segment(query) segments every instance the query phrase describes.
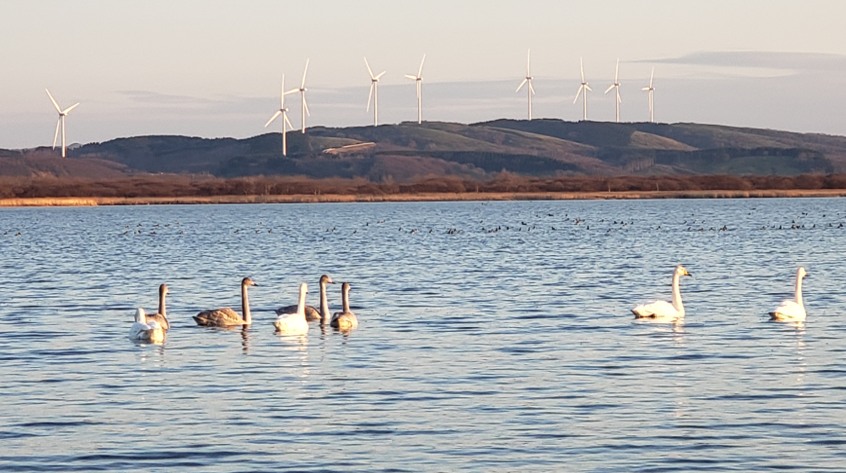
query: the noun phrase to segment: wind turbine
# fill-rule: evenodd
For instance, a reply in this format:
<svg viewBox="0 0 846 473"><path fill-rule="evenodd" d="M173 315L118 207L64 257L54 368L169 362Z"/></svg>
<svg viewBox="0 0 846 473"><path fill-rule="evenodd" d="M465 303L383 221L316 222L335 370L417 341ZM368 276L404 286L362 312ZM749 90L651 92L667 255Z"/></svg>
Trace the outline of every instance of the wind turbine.
<svg viewBox="0 0 846 473"><path fill-rule="evenodd" d="M654 68L653 66L650 78L649 85L646 87L642 88L642 90L648 93L648 105L649 119L650 123L654 123L654 104L653 97L654 89L653 85L654 73Z"/></svg>
<svg viewBox="0 0 846 473"><path fill-rule="evenodd" d="M420 65L418 72L416 76L412 75L405 75L406 78L416 81L416 94L417 98L418 118L418 124L422 124L422 73L423 65L425 61L426 55L424 54L422 59Z"/></svg>
<svg viewBox="0 0 846 473"><path fill-rule="evenodd" d="M59 116L57 123L52 149L55 149L60 127L62 136L61 149L61 154L62 158L66 158L66 143L65 120L66 115L72 110L80 104L77 103L63 110L58 104L48 89L44 89L54 106Z"/></svg>
<svg viewBox="0 0 846 473"><path fill-rule="evenodd" d="M374 127L378 125L378 83L380 78L384 75L386 71L383 71L377 75L374 75L367 61L366 56L364 60L369 73L371 78L371 84L367 107L367 111L369 111L370 105L372 100L374 111Z"/></svg>
<svg viewBox="0 0 846 473"><path fill-rule="evenodd" d="M620 84L618 76L619 70L619 59L617 59L614 82L606 89L605 94L609 93L612 89L616 89L615 112L615 120L618 124L620 121L620 108L621 98L619 89L621 84Z"/></svg>
<svg viewBox="0 0 846 473"><path fill-rule="evenodd" d="M269 126L277 117L282 116L282 132L283 156L287 156L287 127L290 126L292 130L294 128L287 116L288 109L285 106L285 95L297 92L300 89L293 89L286 92L284 88L284 75L283 73L280 97L280 107L265 124L265 128Z"/></svg>
<svg viewBox="0 0 846 473"><path fill-rule="evenodd" d="M535 91L532 84L533 78L531 75L530 64L530 49L527 55L527 71L526 76L520 84L514 93L521 91L519 90L525 85L527 85L528 114L528 120L532 120L532 97L535 93Z"/></svg>
<svg viewBox="0 0 846 473"><path fill-rule="evenodd" d="M301 108L302 116L301 123L302 127L301 130L304 134L306 130L306 115L310 116L310 111L309 111L305 95L305 93L307 90L305 86L306 76L308 68L309 62L308 57L305 65L300 88L298 90L300 94L301 98Z"/></svg>
<svg viewBox="0 0 846 473"><path fill-rule="evenodd" d="M575 104L578 101L580 93L583 97L583 120L586 121L587 119L587 92L592 91L588 83L585 79L582 58L580 58L581 84L579 88L576 96L573 103Z"/></svg>

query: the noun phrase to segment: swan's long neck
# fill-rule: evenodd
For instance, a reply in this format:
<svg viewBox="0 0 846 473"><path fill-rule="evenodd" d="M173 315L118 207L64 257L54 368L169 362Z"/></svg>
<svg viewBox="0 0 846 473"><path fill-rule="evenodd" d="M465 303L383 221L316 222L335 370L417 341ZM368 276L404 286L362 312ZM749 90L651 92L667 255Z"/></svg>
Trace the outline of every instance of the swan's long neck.
<svg viewBox="0 0 846 473"><path fill-rule="evenodd" d="M672 304L679 312L683 311L683 306L682 299L680 291L680 274L674 273L672 284Z"/></svg>
<svg viewBox="0 0 846 473"><path fill-rule="evenodd" d="M329 324L331 316L329 309L327 292L326 287L326 283L320 283L320 302L321 324Z"/></svg>
<svg viewBox="0 0 846 473"><path fill-rule="evenodd" d="M802 279L801 275L797 273L796 281L795 286L795 300L798 305L804 307L803 301L802 288Z"/></svg>
<svg viewBox="0 0 846 473"><path fill-rule="evenodd" d="M246 284L242 284L241 288L242 306L242 312L245 324L251 324L251 315L249 302L248 295L248 287Z"/></svg>
<svg viewBox="0 0 846 473"><path fill-rule="evenodd" d="M166 295L165 291L160 291L159 300L158 313L159 313L166 318Z"/></svg>
<svg viewBox="0 0 846 473"><path fill-rule="evenodd" d="M305 318L306 293L306 291L301 289L299 295L297 310L297 316L302 316L304 320Z"/></svg>
<svg viewBox="0 0 846 473"><path fill-rule="evenodd" d="M346 287L344 291L342 293L342 302L343 312L345 313L349 313L350 311L349 296L349 287Z"/></svg>

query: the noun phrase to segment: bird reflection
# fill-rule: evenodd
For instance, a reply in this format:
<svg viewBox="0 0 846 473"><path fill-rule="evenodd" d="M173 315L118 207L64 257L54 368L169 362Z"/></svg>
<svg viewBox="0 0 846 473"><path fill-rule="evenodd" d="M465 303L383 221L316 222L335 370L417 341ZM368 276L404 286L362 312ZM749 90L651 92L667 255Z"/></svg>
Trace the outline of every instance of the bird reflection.
<svg viewBox="0 0 846 473"><path fill-rule="evenodd" d="M241 330L242 346L242 350L243 354L248 354L250 349L250 341L251 333L250 335L249 325L243 325Z"/></svg>

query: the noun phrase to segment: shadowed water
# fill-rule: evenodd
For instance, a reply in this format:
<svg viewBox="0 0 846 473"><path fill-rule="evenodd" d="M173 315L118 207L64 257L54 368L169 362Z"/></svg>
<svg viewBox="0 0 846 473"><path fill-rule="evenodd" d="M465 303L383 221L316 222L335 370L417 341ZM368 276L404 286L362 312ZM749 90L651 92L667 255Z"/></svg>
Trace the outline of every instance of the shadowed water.
<svg viewBox="0 0 846 473"><path fill-rule="evenodd" d="M846 246L846 200L840 199L721 200L174 206L0 209L0 430L2 471L177 471L192 468L203 471L750 471L754 470L839 471L846 460L846 370L842 366L846 344L843 250ZM317 304L317 280L322 272L352 284L351 301L361 325L348 336L313 325L307 337L280 337L273 333L274 308L295 302L298 283L310 283L310 303ZM682 262L694 276L681 281L688 320L678 326L635 322L629 311L635 304L657 298L669 299L672 269ZM250 289L254 325L245 331L198 328L190 317L200 310L229 305L239 309L239 281L248 274L260 285ZM169 283L168 310L172 326L165 345L138 345L126 339L135 307L156 311L158 284ZM809 316L804 326L770 323L766 313L792 294L795 268L806 265L805 298ZM340 283L329 287L332 311L340 308Z"/></svg>

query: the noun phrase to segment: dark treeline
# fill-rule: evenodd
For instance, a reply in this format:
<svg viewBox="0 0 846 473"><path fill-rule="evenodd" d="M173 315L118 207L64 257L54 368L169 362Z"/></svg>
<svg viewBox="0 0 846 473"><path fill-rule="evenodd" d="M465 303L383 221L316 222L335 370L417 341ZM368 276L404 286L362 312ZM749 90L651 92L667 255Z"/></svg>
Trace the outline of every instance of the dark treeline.
<svg viewBox="0 0 846 473"><path fill-rule="evenodd" d="M625 191L800 190L846 189L846 174L813 174L788 177L782 176L659 176L578 177L532 178L504 172L489 180L472 180L450 177L435 177L400 183L389 179L382 182L372 182L365 179L315 179L292 177L248 177L227 179L204 176L166 175L148 175L102 180L62 177L0 177L0 198L89 197L199 197L233 195L292 195L315 194L368 195L431 193L506 192L621 192Z"/></svg>

